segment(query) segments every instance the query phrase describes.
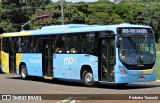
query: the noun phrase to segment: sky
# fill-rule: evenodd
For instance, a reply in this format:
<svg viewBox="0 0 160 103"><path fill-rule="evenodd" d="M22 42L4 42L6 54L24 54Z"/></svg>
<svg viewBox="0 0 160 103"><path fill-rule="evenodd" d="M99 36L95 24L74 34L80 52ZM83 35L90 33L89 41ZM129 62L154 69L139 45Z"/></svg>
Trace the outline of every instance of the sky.
<svg viewBox="0 0 160 103"><path fill-rule="evenodd" d="M94 2L99 0L66 0L64 1L71 2L78 2L82 1L89 2ZM52 0L53 2L57 2L59 0Z"/></svg>

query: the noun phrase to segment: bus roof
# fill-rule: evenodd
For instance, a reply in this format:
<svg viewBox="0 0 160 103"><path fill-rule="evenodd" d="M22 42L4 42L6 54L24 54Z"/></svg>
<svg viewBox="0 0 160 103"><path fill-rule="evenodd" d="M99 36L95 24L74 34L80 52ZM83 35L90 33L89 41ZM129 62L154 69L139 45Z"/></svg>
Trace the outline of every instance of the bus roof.
<svg viewBox="0 0 160 103"><path fill-rule="evenodd" d="M5 37L23 36L39 35L51 35L58 34L73 33L88 32L103 31L112 31L116 33L116 29L119 27L134 27L147 28L151 28L150 26L138 25L131 24L125 23L121 23L123 24L109 25L94 25L78 24L73 24L61 25L45 26L40 29L34 30L30 30L18 32L8 33L3 33L2 36Z"/></svg>
<svg viewBox="0 0 160 103"><path fill-rule="evenodd" d="M120 23L122 24L109 25L105 25L111 28L126 27L134 27L147 28L152 28L150 26L144 25L133 24L127 23Z"/></svg>
<svg viewBox="0 0 160 103"><path fill-rule="evenodd" d="M59 29L72 28L86 27L90 26L91 25L83 24L70 24L66 25L57 25L45 26L40 29L43 30L48 30Z"/></svg>

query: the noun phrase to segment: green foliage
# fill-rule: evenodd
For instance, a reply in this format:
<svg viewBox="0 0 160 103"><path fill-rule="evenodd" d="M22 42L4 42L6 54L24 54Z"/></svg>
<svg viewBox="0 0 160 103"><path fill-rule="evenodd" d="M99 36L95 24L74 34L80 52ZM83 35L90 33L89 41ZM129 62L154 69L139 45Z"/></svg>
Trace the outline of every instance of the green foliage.
<svg viewBox="0 0 160 103"><path fill-rule="evenodd" d="M10 21L11 20L4 20L6 21L2 21L0 22L0 26L4 31L9 32L17 31L17 28L13 27L15 26L11 24Z"/></svg>
<svg viewBox="0 0 160 103"><path fill-rule="evenodd" d="M111 24L115 24L127 22L129 23L140 24L148 25L152 26L155 32L156 39L157 43L160 36L160 4L160 0L114 0L114 3L109 0L98 0L97 2L89 3L84 2L74 3L68 2L64 2L64 23L67 24L77 24L75 23L82 24L105 24L103 25ZM35 18L36 16L35 12L40 11L49 12L50 16L48 20L46 21L41 20L41 22L37 22L37 19L34 20L27 25L26 24L25 29L37 29L44 25L54 25L61 24L62 19L61 16L61 2L47 2L43 1L39 2L39 0L5 0L5 2L1 1L0 2L0 12L1 28L7 32L15 31L19 31L22 24L23 24L30 20ZM21 2L21 1L25 1L26 2Z"/></svg>
<svg viewBox="0 0 160 103"><path fill-rule="evenodd" d="M103 12L95 12L95 13L88 15L88 16L87 20L88 24L107 24L109 16L108 17L107 13Z"/></svg>
<svg viewBox="0 0 160 103"><path fill-rule="evenodd" d="M47 2L43 2L45 1L39 2L39 0L6 0L4 1L0 1L0 11L1 9L0 14L0 20L1 18L0 24L2 25L1 28L7 32L19 31L21 29L21 25L25 23L29 20L30 20L31 15L35 14L35 9L38 8L43 8L49 3ZM7 25L9 26L4 26ZM29 26L28 28L30 28Z"/></svg>

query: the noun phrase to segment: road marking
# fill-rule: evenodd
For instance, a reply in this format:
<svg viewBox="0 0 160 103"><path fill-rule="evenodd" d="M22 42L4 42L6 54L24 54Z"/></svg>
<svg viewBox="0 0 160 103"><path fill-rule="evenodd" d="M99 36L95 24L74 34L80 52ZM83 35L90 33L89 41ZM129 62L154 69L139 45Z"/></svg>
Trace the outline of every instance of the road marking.
<svg viewBox="0 0 160 103"><path fill-rule="evenodd" d="M59 102L56 103L75 103L75 98L74 97L70 97L66 99Z"/></svg>
<svg viewBox="0 0 160 103"><path fill-rule="evenodd" d="M15 77L22 77L18 75L17 75L12 76Z"/></svg>

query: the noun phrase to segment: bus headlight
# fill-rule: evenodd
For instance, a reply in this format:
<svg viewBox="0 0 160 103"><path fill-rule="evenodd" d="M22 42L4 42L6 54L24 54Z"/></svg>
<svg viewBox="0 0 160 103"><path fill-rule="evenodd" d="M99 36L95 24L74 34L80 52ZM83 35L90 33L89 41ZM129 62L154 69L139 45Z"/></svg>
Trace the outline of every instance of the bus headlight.
<svg viewBox="0 0 160 103"><path fill-rule="evenodd" d="M127 74L125 75L129 74L122 68L124 67L118 66L119 69L122 74Z"/></svg>
<svg viewBox="0 0 160 103"><path fill-rule="evenodd" d="M154 68L153 72L157 71L158 70L158 66L157 65L152 68Z"/></svg>

